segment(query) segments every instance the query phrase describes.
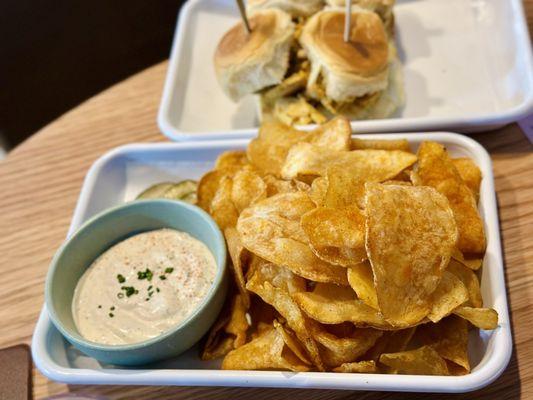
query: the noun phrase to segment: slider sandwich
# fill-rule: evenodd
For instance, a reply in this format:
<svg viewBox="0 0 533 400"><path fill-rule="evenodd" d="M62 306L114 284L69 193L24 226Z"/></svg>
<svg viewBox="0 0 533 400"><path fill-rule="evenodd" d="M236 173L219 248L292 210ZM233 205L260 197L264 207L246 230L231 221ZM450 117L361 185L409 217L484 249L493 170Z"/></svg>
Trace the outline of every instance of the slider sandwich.
<svg viewBox="0 0 533 400"><path fill-rule="evenodd" d="M372 11L379 15L383 22L389 34L393 33L394 26L394 22L393 7L395 3L395 0L351 0L352 5L358 6L364 9ZM344 9L346 0L326 0L326 5L336 8L340 8Z"/></svg>

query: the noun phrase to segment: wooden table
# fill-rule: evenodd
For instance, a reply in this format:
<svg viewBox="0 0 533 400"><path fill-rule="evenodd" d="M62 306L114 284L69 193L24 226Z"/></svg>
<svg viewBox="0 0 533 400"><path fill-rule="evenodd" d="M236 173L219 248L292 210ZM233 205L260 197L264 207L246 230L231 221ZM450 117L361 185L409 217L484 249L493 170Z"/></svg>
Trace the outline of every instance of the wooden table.
<svg viewBox="0 0 533 400"><path fill-rule="evenodd" d="M30 342L34 326L43 302L44 277L52 255L65 237L85 173L93 161L109 149L124 143L166 141L156 126L156 112L168 63L161 63L115 86L77 107L37 133L10 153L6 160L0 163L0 272L0 347ZM533 247L533 147L517 126L513 125L493 132L476 134L472 137L487 148L493 159L505 259L507 286L513 331L514 352L508 367L502 376L485 389L454 398L486 399L530 398L533 394ZM360 392L223 388L176 388L97 386L69 386L49 381L35 369L34 376L34 393L36 398L67 392L107 396L111 398L252 398L256 400L276 398L307 399L341 399L355 397L368 399L405 398L403 394ZM533 0L526 2L531 30ZM409 398L442 398L442 395L414 395Z"/></svg>

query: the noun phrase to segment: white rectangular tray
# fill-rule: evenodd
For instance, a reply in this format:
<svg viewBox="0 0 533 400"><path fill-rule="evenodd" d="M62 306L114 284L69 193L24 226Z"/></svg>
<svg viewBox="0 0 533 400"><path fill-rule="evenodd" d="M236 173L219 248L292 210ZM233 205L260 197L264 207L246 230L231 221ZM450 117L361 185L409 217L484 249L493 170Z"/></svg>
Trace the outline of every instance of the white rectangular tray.
<svg viewBox="0 0 533 400"><path fill-rule="evenodd" d="M396 134L367 135L366 138L407 138L415 149L421 140L434 140L446 145L452 155L472 157L483 172L480 199L480 209L485 222L488 244L481 283L485 306L495 308L499 314L499 327L493 331L471 331L469 351L473 367L472 374L459 377L353 374L309 372L303 373L268 371L221 371L217 362L203 362L198 358L199 350L197 346L175 359L139 368L127 368L101 364L95 360L82 354L67 343L53 326L44 307L34 332L32 348L34 362L42 373L51 379L71 384L177 385L275 387L438 392L463 392L477 389L488 384L498 377L507 365L512 348L503 269L496 202L490 156L478 143L466 137L450 133ZM94 163L87 174L69 230L69 236L87 219L106 208L134 199L143 189L154 183L167 180L196 179L211 168L217 155L225 150L246 148L247 140L164 144L137 144L120 147L106 154Z"/></svg>
<svg viewBox="0 0 533 400"><path fill-rule="evenodd" d="M466 132L480 131L498 127L526 116L533 111L533 66L531 46L521 0L398 0L395 8L397 39L400 57L404 66L406 105L394 118L351 122L355 133L451 129ZM259 124L253 95L238 103L234 103L226 97L217 83L212 60L215 48L223 33L239 19L235 0L189 0L182 9L176 31L157 121L162 132L172 140L203 140L240 138L252 135Z"/></svg>

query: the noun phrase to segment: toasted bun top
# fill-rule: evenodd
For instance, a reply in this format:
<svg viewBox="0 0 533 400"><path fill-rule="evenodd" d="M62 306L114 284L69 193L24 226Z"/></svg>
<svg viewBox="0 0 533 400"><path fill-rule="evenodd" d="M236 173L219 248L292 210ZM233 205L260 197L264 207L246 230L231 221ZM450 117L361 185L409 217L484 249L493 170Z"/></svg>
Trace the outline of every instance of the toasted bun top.
<svg viewBox="0 0 533 400"><path fill-rule="evenodd" d="M310 16L323 8L324 4L323 0L248 0L247 4L248 10L253 11L261 9L274 8L280 9L294 16Z"/></svg>
<svg viewBox="0 0 533 400"><path fill-rule="evenodd" d="M247 32L244 24L240 22L231 28L221 39L214 54L214 64L218 80L223 89L230 98L237 100L245 95L281 82L288 67L289 50L293 39L294 25L289 14L277 9L264 9L251 14L249 18L251 33Z"/></svg>
<svg viewBox="0 0 533 400"><path fill-rule="evenodd" d="M319 58L324 67L335 72L357 75L367 77L380 73L387 68L389 55L388 50L388 37L381 20L375 13L361 10L352 12L350 42L345 42L343 38L344 31L345 15L343 11L335 10L318 12L305 25L300 41L312 59Z"/></svg>

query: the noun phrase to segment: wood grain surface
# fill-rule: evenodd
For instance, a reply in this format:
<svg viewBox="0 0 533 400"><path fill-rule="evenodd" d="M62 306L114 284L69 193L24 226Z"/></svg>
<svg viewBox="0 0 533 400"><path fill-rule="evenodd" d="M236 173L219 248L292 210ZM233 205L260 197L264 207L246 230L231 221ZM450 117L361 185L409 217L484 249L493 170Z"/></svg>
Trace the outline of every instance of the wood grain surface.
<svg viewBox="0 0 533 400"><path fill-rule="evenodd" d="M44 128L10 153L6 160L0 163L0 281L0 347L30 342L35 323L42 305L44 277L53 254L65 237L85 173L93 161L107 150L124 143L166 141L156 126L156 115L167 65L163 63L146 70L91 99ZM453 398L484 399L498 399L533 398L533 213L533 147L516 124L497 131L473 135L491 154L495 176L504 252L508 297L511 314L514 348L512 359L504 374L485 389ZM279 398L302 399L348 399L356 396L360 399L445 398L441 395L305 390L223 388L179 388L95 386L72 386L51 382L34 369L34 396L39 399L66 392L113 398L149 399L164 398L187 399L214 398L242 399L251 398L255 400ZM526 0L525 3L531 32L533 0Z"/></svg>

